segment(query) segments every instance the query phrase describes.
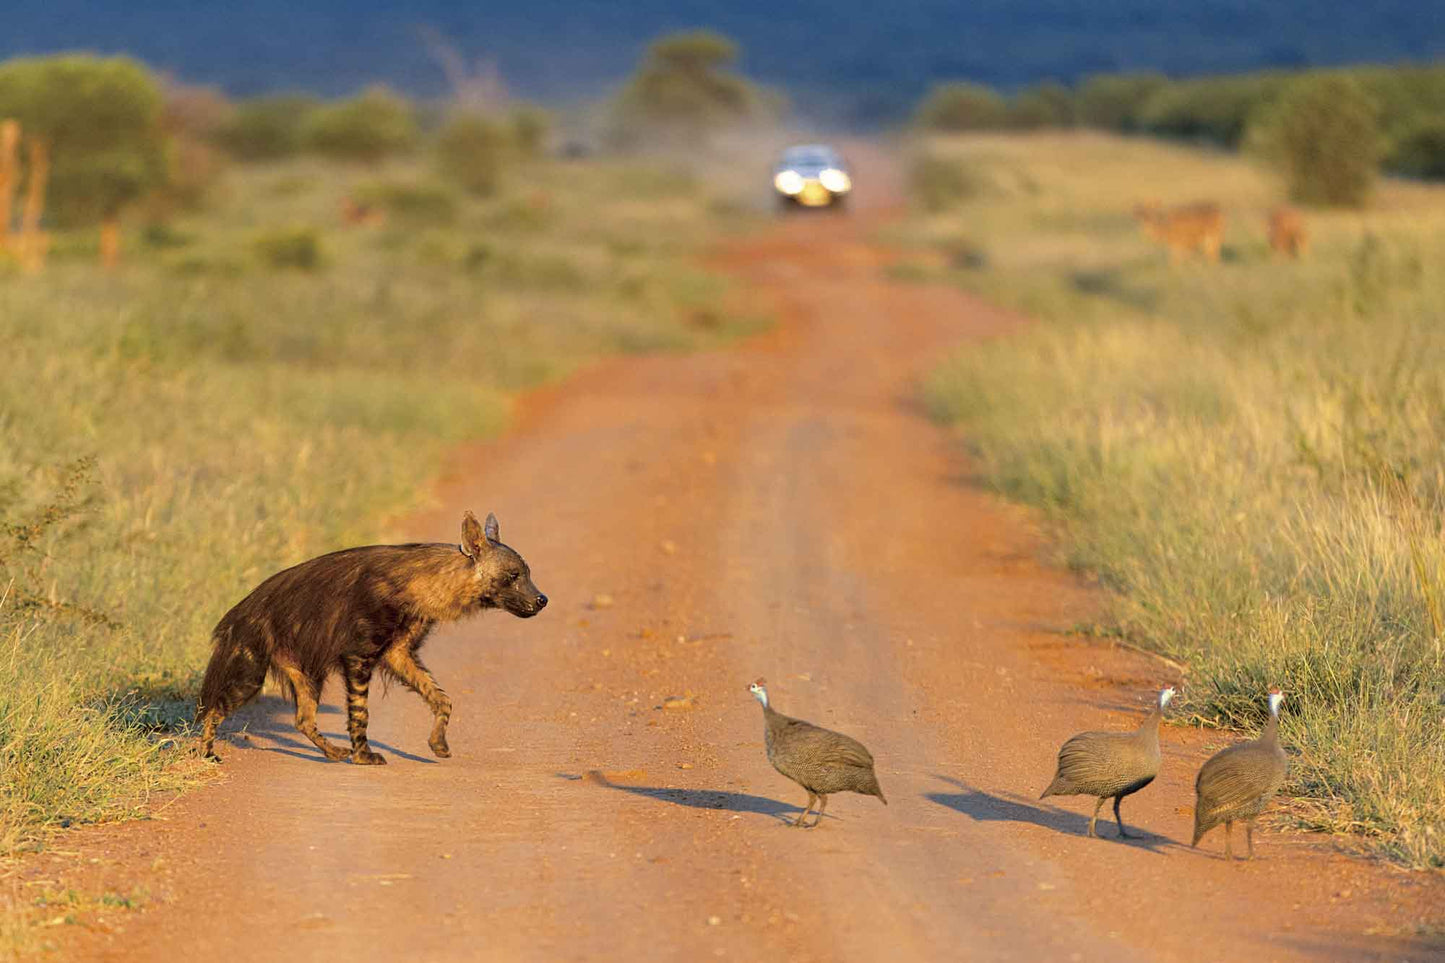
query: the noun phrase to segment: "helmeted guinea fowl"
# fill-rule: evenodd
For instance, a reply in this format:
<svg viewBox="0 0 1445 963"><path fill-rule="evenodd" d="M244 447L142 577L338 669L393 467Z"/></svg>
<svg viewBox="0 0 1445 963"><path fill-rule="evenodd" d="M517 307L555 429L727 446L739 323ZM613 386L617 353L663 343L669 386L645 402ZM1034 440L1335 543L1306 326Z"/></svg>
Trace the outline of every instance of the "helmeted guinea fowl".
<svg viewBox="0 0 1445 963"><path fill-rule="evenodd" d="M1056 774L1041 796L1086 794L1098 797L1096 807L1088 825L1087 835L1094 838L1098 813L1107 799L1113 798L1115 815L1121 838L1129 838L1120 814L1121 799L1142 789L1154 780L1160 768L1159 728L1164 710L1175 693L1174 688L1166 687L1159 692L1156 706L1135 732L1083 732L1065 741L1059 752Z"/></svg>
<svg viewBox="0 0 1445 963"><path fill-rule="evenodd" d="M765 742L768 759L777 771L800 785L808 794L808 805L793 825L802 827L816 800L819 804L815 820L809 828L821 822L829 794L848 791L875 796L888 804L874 772L874 761L868 750L854 738L776 712L770 705L764 679L759 679L748 688L762 705L765 722Z"/></svg>
<svg viewBox="0 0 1445 963"><path fill-rule="evenodd" d="M1254 858L1253 833L1256 820L1283 783L1288 772L1288 759L1278 739L1279 709L1284 696L1279 689L1271 689L1268 698L1270 716L1259 739L1225 748L1208 759L1201 768L1196 779L1195 825L1191 847L1195 847L1203 836L1222 822L1226 829L1225 858L1232 859L1232 826L1235 821L1245 821L1249 860Z"/></svg>

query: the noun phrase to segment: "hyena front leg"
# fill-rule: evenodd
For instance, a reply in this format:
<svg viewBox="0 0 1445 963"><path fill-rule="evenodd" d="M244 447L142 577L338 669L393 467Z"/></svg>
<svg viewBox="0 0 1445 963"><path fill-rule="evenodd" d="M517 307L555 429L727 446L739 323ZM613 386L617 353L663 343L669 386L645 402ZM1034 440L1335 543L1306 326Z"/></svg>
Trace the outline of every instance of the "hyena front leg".
<svg viewBox="0 0 1445 963"><path fill-rule="evenodd" d="M374 661L356 657L347 657L342 661L347 694L348 730L352 744L351 761L356 764L367 765L383 765L387 762L384 757L370 750L366 734L369 719L368 698L369 684L374 668Z"/></svg>
<svg viewBox="0 0 1445 963"><path fill-rule="evenodd" d="M311 741L331 760L338 761L347 757L349 753L328 741L320 732L316 722L319 694L312 680L293 665L276 660L274 664L276 669L284 675L295 693L296 703L296 728Z"/></svg>
<svg viewBox="0 0 1445 963"><path fill-rule="evenodd" d="M446 730L452 708L451 699L439 686L431 674L407 646L395 646L383 656L384 664L402 683L415 692L425 701L434 714L434 724L428 744L436 756L444 758L451 756L446 737Z"/></svg>

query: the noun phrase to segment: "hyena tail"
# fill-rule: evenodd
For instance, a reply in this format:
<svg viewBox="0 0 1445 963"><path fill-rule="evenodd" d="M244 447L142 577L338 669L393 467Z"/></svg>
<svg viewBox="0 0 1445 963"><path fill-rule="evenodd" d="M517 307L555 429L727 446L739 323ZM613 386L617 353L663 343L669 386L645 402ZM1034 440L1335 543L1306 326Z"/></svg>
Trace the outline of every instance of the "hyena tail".
<svg viewBox="0 0 1445 963"><path fill-rule="evenodd" d="M200 749L203 758L217 759L213 745L217 726L231 713L254 697L264 684L270 660L266 655L229 636L218 633L215 639L215 647L203 680L196 715L197 723L201 726Z"/></svg>

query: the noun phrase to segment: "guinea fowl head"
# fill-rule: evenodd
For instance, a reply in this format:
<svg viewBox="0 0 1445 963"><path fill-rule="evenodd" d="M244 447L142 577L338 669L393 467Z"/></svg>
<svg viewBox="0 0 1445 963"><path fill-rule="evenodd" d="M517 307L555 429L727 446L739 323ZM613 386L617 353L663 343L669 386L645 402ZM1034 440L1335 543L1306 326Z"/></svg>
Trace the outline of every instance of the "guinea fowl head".
<svg viewBox="0 0 1445 963"><path fill-rule="evenodd" d="M1158 701L1158 706L1161 711L1165 708L1176 694L1175 687L1165 687L1159 692Z"/></svg>
<svg viewBox="0 0 1445 963"><path fill-rule="evenodd" d="M749 685L749 690L756 699L766 708L768 705L768 695L765 686L765 679L760 678Z"/></svg>
<svg viewBox="0 0 1445 963"><path fill-rule="evenodd" d="M1274 687L1269 690L1268 699L1269 708L1271 715L1277 717L1279 713L1280 706L1285 696L1279 688Z"/></svg>

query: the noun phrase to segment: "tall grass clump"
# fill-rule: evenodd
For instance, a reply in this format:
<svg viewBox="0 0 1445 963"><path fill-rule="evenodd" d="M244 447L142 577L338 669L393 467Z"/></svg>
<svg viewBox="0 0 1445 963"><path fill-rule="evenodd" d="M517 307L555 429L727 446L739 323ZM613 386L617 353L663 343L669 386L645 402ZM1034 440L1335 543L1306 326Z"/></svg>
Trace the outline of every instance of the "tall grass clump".
<svg viewBox="0 0 1445 963"><path fill-rule="evenodd" d="M1115 626L1132 641L1187 665L1185 694L1195 712L1222 725L1258 726L1266 687L1277 683L1289 694L1282 732L1294 755L1290 785L1298 818L1313 828L1364 834L1381 853L1412 867L1445 867L1445 439L1445 271L1445 191L1387 183L1375 214L1316 214L1307 221L1316 243L1301 263L1271 260L1263 243L1264 213L1274 201L1269 181L1240 161L1143 143L1087 137L1012 142L999 138L950 147L960 162L1028 171L1030 191L989 193L964 209L972 230L990 238L989 271L949 271L946 277L1042 318L1022 332L959 352L934 373L925 390L936 416L965 430L983 476L1005 493L1039 507L1055 527L1069 562L1105 585ZM1142 195L1180 202L1200 196L1219 198L1230 220L1224 264L1170 266L1129 221L1129 203ZM952 217L917 217L909 229L914 240L947 239Z"/></svg>

